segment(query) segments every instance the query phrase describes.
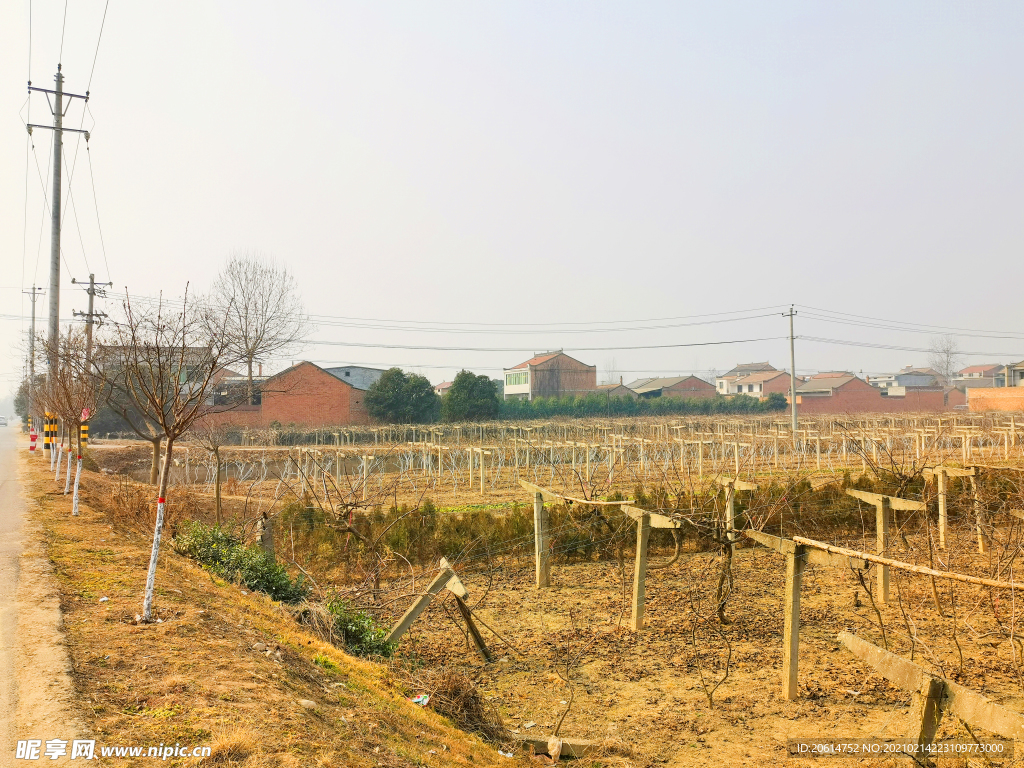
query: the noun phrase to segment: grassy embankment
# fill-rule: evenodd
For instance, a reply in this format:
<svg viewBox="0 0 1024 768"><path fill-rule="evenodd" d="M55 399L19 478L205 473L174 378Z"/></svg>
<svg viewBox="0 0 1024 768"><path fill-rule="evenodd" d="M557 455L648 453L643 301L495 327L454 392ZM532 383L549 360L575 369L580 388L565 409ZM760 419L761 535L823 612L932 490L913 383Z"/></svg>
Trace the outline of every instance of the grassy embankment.
<svg viewBox="0 0 1024 768"><path fill-rule="evenodd" d="M468 735L435 713L411 703L384 666L353 657L303 631L283 607L263 595L245 591L214 576L164 546L157 575L156 614L161 623L142 625L134 623L141 608L150 544L144 521L134 527L119 524L108 509L116 481L90 472L84 476L81 516L70 517L70 497L62 496L42 460L23 458L31 512L42 524L60 595L75 684L84 716L98 743L152 746L163 744L211 745L214 755L203 762L250 766L432 766L513 764L475 736Z"/></svg>

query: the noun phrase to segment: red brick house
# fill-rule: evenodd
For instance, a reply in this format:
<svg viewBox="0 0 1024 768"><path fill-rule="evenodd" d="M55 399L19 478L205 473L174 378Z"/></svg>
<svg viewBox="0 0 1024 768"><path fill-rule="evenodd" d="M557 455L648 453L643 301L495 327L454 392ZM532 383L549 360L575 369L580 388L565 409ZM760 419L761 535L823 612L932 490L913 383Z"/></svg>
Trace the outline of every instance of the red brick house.
<svg viewBox="0 0 1024 768"><path fill-rule="evenodd" d="M559 351L536 356L509 369L504 369L504 400L523 399L531 400L537 397L547 397L584 394L596 391L596 366L587 365Z"/></svg>
<svg viewBox="0 0 1024 768"><path fill-rule="evenodd" d="M849 372L825 372L813 376L796 388L798 411L803 414L880 413L920 412L940 412L952 410L954 406L964 404L963 393L959 390L897 388L903 392L895 395L893 391L885 393Z"/></svg>
<svg viewBox="0 0 1024 768"><path fill-rule="evenodd" d="M653 379L645 382L635 388L635 393L641 397L710 398L716 395L715 386L695 376L685 376Z"/></svg>
<svg viewBox="0 0 1024 768"><path fill-rule="evenodd" d="M264 380L260 384L261 400L258 405L235 407L207 416L208 420L250 427L267 427L276 422L284 426L295 425L306 427L365 425L371 422L364 403L365 391L352 384L341 375L326 370L310 362L304 361Z"/></svg>

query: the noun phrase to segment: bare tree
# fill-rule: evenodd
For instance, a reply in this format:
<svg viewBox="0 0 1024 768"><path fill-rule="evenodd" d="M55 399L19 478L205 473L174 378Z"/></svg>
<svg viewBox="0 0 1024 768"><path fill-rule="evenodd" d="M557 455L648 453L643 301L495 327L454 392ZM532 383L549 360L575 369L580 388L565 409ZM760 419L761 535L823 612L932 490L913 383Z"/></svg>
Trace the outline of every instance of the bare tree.
<svg viewBox="0 0 1024 768"><path fill-rule="evenodd" d="M213 419L205 419L195 425L191 432L192 436L200 446L210 454L214 461L215 509L216 523L219 528L222 523L222 485L223 463L221 451L222 447L227 444L231 433L239 430L238 426Z"/></svg>
<svg viewBox="0 0 1024 768"><path fill-rule="evenodd" d="M134 396L134 390L128 386L127 373L122 363L119 348L101 343L95 368L90 372L97 380L100 398L104 405L116 414L138 437L151 443L152 448L149 481L149 485L158 485L161 449L164 437L155 414L149 411L150 405L145 401L137 401Z"/></svg>
<svg viewBox="0 0 1024 768"><path fill-rule="evenodd" d="M295 280L286 268L257 253L245 253L231 256L215 282L206 301L209 315L208 324L211 328L223 328L227 347L238 360L246 363L248 386L248 402L253 403L255 398L254 369L257 362L295 347L310 330Z"/></svg>
<svg viewBox="0 0 1024 768"><path fill-rule="evenodd" d="M943 385L949 386L963 364L964 356L955 337L949 334L932 338L929 347L929 366L941 375Z"/></svg>
<svg viewBox="0 0 1024 768"><path fill-rule="evenodd" d="M124 306L125 321L116 325L110 349L119 358L117 365L123 372L123 382L135 402L145 405L145 409L159 427L166 442L160 475L156 520L144 600L143 621L151 622L154 587L174 443L212 408L212 387L223 363L230 360L223 331L210 333L206 318L194 313L187 294L180 311L169 311L162 298L152 310L136 310L127 299Z"/></svg>
<svg viewBox="0 0 1024 768"><path fill-rule="evenodd" d="M87 374L86 349L88 343L85 331L80 328L69 328L53 340L44 341L47 359L53 363L40 395L48 410L57 415L69 430L74 430L74 435L69 435L68 468L70 473L71 447L77 439L77 464L72 505L72 514L78 516L80 479L82 466L82 451L81 428L96 411L98 395L96 378Z"/></svg>

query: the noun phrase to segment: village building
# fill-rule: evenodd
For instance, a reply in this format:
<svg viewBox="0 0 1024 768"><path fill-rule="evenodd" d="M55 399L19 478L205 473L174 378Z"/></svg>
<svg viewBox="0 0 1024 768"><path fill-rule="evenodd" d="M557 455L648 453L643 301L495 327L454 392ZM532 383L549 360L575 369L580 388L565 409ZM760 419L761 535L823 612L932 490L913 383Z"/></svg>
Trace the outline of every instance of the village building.
<svg viewBox="0 0 1024 768"><path fill-rule="evenodd" d="M764 371L747 374L739 377L729 383L728 394L741 394L761 398L767 397L770 393L780 393L789 395L791 386L791 378L789 373L785 371ZM797 376L796 381L797 387L804 382L803 378Z"/></svg>
<svg viewBox="0 0 1024 768"><path fill-rule="evenodd" d="M740 378L756 373L778 371L770 363L766 362L755 363L739 364L727 373L716 377L715 386L717 393L723 395L738 394L737 383Z"/></svg>
<svg viewBox="0 0 1024 768"><path fill-rule="evenodd" d="M641 382L636 387L631 384L630 389L642 398L664 397L687 398L703 398L714 397L716 393L715 386L695 376L684 376L637 380Z"/></svg>
<svg viewBox="0 0 1024 768"><path fill-rule="evenodd" d="M540 354L511 368L503 370L504 378L504 400L519 399L533 400L538 397L550 397L591 393L597 390L596 377L596 366L586 364L558 351Z"/></svg>

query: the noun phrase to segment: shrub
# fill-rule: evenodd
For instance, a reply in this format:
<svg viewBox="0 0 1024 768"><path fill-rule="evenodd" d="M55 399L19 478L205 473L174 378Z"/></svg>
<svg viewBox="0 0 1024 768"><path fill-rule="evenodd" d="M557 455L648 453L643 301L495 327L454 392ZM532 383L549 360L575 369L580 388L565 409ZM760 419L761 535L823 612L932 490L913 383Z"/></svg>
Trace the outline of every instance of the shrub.
<svg viewBox="0 0 1024 768"><path fill-rule="evenodd" d="M381 626L371 614L356 607L336 594L331 594L323 604L334 619L334 631L336 638L340 639L347 650L359 656L390 656L394 651L396 644L385 642L390 630Z"/></svg>
<svg viewBox="0 0 1024 768"><path fill-rule="evenodd" d="M288 603L294 603L304 598L309 591L301 575L293 581L283 567L259 547L245 546L242 542L216 526L209 526L197 521L187 521L179 527L173 544L176 551L197 561L205 567L231 581L244 585L253 590L264 592L274 599Z"/></svg>

